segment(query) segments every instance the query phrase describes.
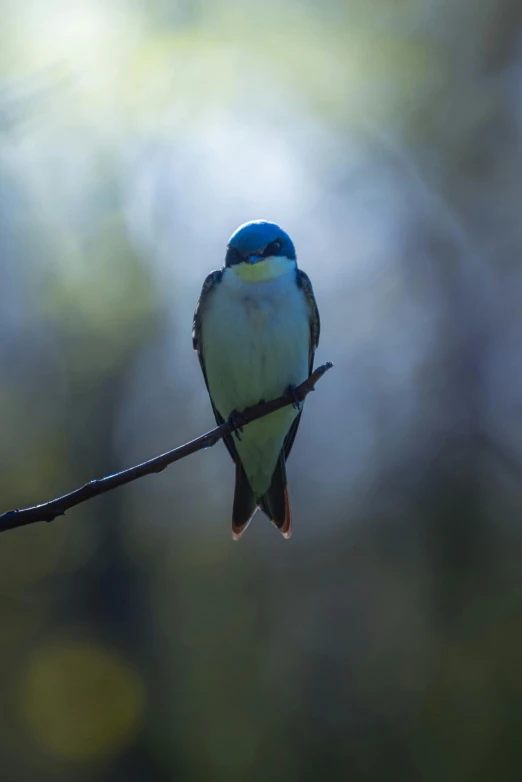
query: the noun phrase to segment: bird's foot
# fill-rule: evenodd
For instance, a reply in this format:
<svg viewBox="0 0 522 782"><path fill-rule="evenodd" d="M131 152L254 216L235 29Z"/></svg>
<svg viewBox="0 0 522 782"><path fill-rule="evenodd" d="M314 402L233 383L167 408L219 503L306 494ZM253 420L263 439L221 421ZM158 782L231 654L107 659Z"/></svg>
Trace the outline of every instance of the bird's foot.
<svg viewBox="0 0 522 782"><path fill-rule="evenodd" d="M303 400L297 392L296 386L291 384L285 389L285 394L293 403L292 407L296 410L300 411L302 407Z"/></svg>
<svg viewBox="0 0 522 782"><path fill-rule="evenodd" d="M233 435L234 433L238 441L242 440L241 435L243 432L243 427L247 422L241 411L235 410L229 415L227 423L234 429Z"/></svg>

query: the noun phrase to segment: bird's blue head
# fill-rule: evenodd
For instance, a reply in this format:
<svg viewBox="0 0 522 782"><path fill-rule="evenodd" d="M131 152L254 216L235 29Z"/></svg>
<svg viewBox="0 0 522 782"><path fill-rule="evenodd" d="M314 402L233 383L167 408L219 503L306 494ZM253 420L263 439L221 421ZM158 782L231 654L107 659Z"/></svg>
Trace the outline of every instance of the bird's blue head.
<svg viewBox="0 0 522 782"><path fill-rule="evenodd" d="M225 261L225 266L235 272L237 276L246 281L265 281L280 276L296 266L296 252L292 241L286 232L281 229L277 224L263 220L258 220L243 224L233 233L228 243Z"/></svg>

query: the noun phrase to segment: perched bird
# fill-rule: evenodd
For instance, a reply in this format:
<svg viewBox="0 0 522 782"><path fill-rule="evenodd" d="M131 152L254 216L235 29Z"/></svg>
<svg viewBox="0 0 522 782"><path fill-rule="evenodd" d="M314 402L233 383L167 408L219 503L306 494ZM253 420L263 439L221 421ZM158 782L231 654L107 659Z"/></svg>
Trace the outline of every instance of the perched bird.
<svg viewBox="0 0 522 782"><path fill-rule="evenodd" d="M204 283L194 316L193 345L198 354L216 420L220 424L249 407L278 397L304 381L311 372L320 330L319 314L309 278L297 265L295 249L290 236L274 223L258 219L240 226L228 241L224 267L209 274ZM296 405L287 407L247 424L241 435L225 437L225 443L237 467L232 520L232 536L236 541L243 534L258 506L287 539L292 535L292 518L287 486L285 463L291 450L302 412Z"/></svg>

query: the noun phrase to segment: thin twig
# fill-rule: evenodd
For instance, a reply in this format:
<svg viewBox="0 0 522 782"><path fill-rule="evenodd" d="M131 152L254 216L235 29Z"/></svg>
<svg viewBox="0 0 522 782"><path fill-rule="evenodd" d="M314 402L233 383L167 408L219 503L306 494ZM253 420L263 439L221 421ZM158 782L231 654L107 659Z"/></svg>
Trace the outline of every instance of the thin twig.
<svg viewBox="0 0 522 782"><path fill-rule="evenodd" d="M191 454L214 445L220 440L245 425L293 403L297 400L302 401L314 388L317 381L333 366L331 361L317 368L296 390L292 397L285 395L271 401L262 403L242 411L240 421L226 422L203 435L181 446L140 464L109 476L94 480L67 494L42 504L22 509L13 510L0 515L0 532L42 521L50 522L57 517L65 514L67 510L96 496L100 495L131 482L146 475L163 471L169 465Z"/></svg>

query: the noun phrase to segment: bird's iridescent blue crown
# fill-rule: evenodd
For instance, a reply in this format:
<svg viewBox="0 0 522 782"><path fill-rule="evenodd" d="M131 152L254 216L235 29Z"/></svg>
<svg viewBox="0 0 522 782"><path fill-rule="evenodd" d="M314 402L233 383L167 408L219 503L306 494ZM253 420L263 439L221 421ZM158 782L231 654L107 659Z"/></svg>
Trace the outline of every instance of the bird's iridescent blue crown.
<svg viewBox="0 0 522 782"><path fill-rule="evenodd" d="M288 234L275 223L263 220L257 220L243 224L233 233L228 242L225 263L227 267L240 263L251 263L272 256L281 256L296 261L296 254L294 246Z"/></svg>

